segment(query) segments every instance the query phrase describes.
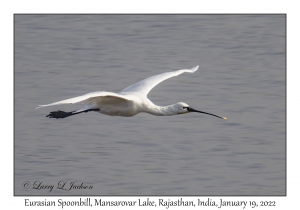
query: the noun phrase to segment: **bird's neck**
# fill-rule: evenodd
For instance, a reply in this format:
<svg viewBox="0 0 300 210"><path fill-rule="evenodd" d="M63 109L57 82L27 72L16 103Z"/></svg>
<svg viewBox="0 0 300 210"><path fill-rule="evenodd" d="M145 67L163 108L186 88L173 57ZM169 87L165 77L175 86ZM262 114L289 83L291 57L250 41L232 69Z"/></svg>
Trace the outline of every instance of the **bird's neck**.
<svg viewBox="0 0 300 210"><path fill-rule="evenodd" d="M152 104L150 108L149 106L146 111L147 113L158 116L169 116L177 114L176 110L175 112L175 107L174 105L176 104L165 106L158 106L154 104Z"/></svg>

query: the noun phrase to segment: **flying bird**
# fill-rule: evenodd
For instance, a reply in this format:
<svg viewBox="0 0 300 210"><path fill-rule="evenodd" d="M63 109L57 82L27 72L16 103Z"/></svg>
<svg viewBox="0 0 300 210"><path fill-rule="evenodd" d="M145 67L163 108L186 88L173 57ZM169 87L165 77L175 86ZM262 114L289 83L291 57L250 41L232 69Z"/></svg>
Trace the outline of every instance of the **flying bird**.
<svg viewBox="0 0 300 210"><path fill-rule="evenodd" d="M51 112L46 117L59 119L60 118L64 118L82 113L93 111L112 116L117 116L130 117L142 112L143 112L158 116L167 116L190 113L191 112L196 112L220 118L227 121L226 117L221 117L217 115L201 111L191 108L188 104L181 102L166 106L158 106L153 103L147 98L147 94L158 84L165 80L183 73L193 73L197 70L199 66L196 66L190 69L185 69L164 73L147 78L124 89L118 93L102 91L93 92L80 96L68 99L45 105L40 105L35 109L49 106L80 103L85 105L84 107L78 110L69 112L60 111L60 110Z"/></svg>

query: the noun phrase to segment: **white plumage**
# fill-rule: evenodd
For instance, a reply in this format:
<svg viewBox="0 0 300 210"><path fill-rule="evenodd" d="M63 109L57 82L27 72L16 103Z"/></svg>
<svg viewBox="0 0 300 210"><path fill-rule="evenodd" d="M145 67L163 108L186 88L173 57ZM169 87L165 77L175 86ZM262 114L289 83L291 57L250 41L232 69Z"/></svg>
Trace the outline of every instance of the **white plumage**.
<svg viewBox="0 0 300 210"><path fill-rule="evenodd" d="M65 104L71 104L80 103L86 105L81 109L71 112L55 111L46 116L52 118L63 118L84 112L95 111L108 115L115 116L124 116L128 117L133 116L141 112L145 112L151 114L159 116L166 116L180 114L184 114L190 112L198 112L210 115L227 120L226 118L193 109L186 104L182 102L167 106L158 106L152 103L147 97L147 95L156 85L165 80L172 77L177 76L185 72L192 73L196 71L199 66L197 66L190 69L184 69L171 72L168 72L153 76L143 80L128 87L117 93L102 91L88 93L84 95L68 99L45 105L40 105L35 109L44 107Z"/></svg>

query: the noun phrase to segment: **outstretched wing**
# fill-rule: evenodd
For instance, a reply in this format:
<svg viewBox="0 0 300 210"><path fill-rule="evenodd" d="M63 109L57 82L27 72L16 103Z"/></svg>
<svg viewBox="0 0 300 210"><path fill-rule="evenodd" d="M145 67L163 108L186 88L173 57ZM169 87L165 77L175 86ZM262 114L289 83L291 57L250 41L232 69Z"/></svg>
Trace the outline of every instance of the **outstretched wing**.
<svg viewBox="0 0 300 210"><path fill-rule="evenodd" d="M45 105L39 105L36 109L44 107L57 105L66 104L72 104L79 103L89 105L95 103L96 103L99 101L106 101L104 102L113 101L129 101L130 99L130 97L121 95L114 93L110 92L100 91L98 92L94 92L88 93L84 95L68 99Z"/></svg>
<svg viewBox="0 0 300 210"><path fill-rule="evenodd" d="M172 77L177 76L185 72L191 73L195 72L198 68L200 66L196 66L190 69L184 69L171 72L168 72L153 76L145 79L126 88L121 91L120 93L125 92L137 92L146 96L150 91L153 88L158 84L163 81L167 79Z"/></svg>

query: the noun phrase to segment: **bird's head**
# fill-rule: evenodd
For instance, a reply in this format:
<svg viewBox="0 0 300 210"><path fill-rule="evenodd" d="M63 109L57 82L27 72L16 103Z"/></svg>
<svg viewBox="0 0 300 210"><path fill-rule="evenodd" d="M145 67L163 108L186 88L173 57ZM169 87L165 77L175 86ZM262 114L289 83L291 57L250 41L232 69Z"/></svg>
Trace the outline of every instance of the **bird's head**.
<svg viewBox="0 0 300 210"><path fill-rule="evenodd" d="M175 110L177 114L185 114L191 112L196 112L209 115L220 118L224 120L228 120L227 119L226 117L220 117L220 116L205 112L196 110L196 109L191 108L188 104L182 102L178 102L180 103L175 104Z"/></svg>
<svg viewBox="0 0 300 210"><path fill-rule="evenodd" d="M184 114L188 113L188 109L186 109L190 106L189 105L183 102L178 102L177 104L176 102L174 109L175 107L175 112L178 114Z"/></svg>

